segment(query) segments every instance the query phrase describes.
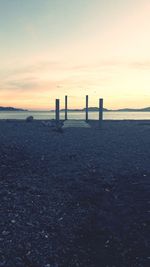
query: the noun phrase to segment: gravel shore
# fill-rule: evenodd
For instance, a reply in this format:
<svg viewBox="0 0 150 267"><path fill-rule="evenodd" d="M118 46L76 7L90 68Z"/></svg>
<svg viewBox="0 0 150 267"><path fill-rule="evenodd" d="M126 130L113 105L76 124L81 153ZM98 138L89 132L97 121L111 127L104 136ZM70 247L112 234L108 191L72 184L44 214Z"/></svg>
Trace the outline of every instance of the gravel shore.
<svg viewBox="0 0 150 267"><path fill-rule="evenodd" d="M30 123L23 121L0 121L0 266L11 267L126 267L141 267L150 266L150 240L149 236L150 228L150 121L104 121L102 129L100 129L97 121L90 121L91 128L68 128L60 132L53 131L50 126L44 126L41 121L34 121Z"/></svg>

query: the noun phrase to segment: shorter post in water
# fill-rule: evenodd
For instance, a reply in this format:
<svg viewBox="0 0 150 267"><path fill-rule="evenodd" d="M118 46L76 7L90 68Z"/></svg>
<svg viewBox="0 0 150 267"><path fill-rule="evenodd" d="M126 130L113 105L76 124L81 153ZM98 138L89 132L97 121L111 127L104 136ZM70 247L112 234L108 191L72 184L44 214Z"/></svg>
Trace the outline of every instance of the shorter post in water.
<svg viewBox="0 0 150 267"><path fill-rule="evenodd" d="M60 103L59 99L56 99L56 107L55 111L56 121L59 122L60 117L60 113L59 115L60 111L59 109L60 107Z"/></svg>
<svg viewBox="0 0 150 267"><path fill-rule="evenodd" d="M99 119L100 127L102 127L103 115L103 100L101 97L99 100Z"/></svg>
<svg viewBox="0 0 150 267"><path fill-rule="evenodd" d="M86 121L88 121L88 95L86 95Z"/></svg>
<svg viewBox="0 0 150 267"><path fill-rule="evenodd" d="M68 118L67 114L68 108L68 98L66 94L65 99L65 120L69 119Z"/></svg>

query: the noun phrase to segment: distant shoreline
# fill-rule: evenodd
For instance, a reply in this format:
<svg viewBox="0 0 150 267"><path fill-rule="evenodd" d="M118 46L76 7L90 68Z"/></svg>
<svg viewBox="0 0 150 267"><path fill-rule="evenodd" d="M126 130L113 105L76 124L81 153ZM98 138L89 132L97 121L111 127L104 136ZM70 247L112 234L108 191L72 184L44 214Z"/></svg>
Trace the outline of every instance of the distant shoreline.
<svg viewBox="0 0 150 267"><path fill-rule="evenodd" d="M16 112L20 113L25 112L29 112L29 113L33 112L37 113L36 112L44 113L48 112L53 113L56 111L54 110L43 110L45 111L41 110L0 110L0 113L5 112ZM126 112L126 113L130 112L128 113L133 112L138 112L136 113L142 112L147 113L145 112L150 112L150 110L106 110L108 111L104 110L103 112L105 113L106 111L106 113L113 112ZM81 110L68 110L68 113L85 113L85 111ZM90 113L99 112L98 110L93 110L95 111L89 110L88 112ZM60 110L60 113L64 113L65 112L64 110Z"/></svg>
<svg viewBox="0 0 150 267"><path fill-rule="evenodd" d="M16 111L23 112L21 111L25 112L30 110L16 108L10 107L0 107L0 112L3 111L1 112L6 111Z"/></svg>
<svg viewBox="0 0 150 267"><path fill-rule="evenodd" d="M105 110L102 112L150 112L150 110ZM84 112L82 113L86 112L82 110L68 110L68 114L70 112L71 113L72 112L76 113L77 112ZM100 112L97 110L90 110L87 112ZM38 112L49 112L49 111L37 111ZM55 112L55 110L50 110L50 111L51 112ZM59 111L63 113L64 111L65 110L61 110Z"/></svg>
<svg viewBox="0 0 150 267"><path fill-rule="evenodd" d="M33 110L19 109L11 107L0 107L0 112L51 112L51 113L56 111L54 110ZM104 108L103 111L104 112L150 112L150 107L145 107L147 108L134 109L128 108L120 109L116 109L116 110ZM67 111L71 113L72 112L76 113L77 112L84 112L87 110L84 108L82 109L68 109ZM89 107L88 110L88 112L99 112L99 108L97 107ZM65 112L65 109L60 109L60 112Z"/></svg>
<svg viewBox="0 0 150 267"><path fill-rule="evenodd" d="M106 108L103 109L104 112L150 112L150 107L146 107L146 108L137 109L133 109L127 108L114 110L110 110ZM68 109L68 112L84 112L87 110L84 108L82 109ZM99 108L97 107L89 107L88 110L88 112L99 112ZM65 110L66 109L61 109L60 112L64 112ZM50 110L50 112L54 112L56 110Z"/></svg>

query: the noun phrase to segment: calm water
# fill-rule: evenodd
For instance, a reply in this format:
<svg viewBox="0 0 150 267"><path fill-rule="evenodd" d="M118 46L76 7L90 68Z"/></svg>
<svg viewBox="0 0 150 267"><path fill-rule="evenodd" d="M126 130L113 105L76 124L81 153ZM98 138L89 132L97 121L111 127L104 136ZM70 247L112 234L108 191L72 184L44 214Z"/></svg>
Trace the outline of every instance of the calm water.
<svg viewBox="0 0 150 267"><path fill-rule="evenodd" d="M54 119L55 117L55 113L53 112L30 111L24 112L10 112L12 111L2 112L1 110L0 115L0 119L24 119L27 117L32 115L35 119L44 119L42 120ZM131 120L150 120L150 112L104 112L104 119L107 120ZM85 113L83 112L68 112L68 119L85 119ZM97 120L98 118L98 112L89 112L89 119ZM61 112L61 119L64 119L64 114L65 113Z"/></svg>

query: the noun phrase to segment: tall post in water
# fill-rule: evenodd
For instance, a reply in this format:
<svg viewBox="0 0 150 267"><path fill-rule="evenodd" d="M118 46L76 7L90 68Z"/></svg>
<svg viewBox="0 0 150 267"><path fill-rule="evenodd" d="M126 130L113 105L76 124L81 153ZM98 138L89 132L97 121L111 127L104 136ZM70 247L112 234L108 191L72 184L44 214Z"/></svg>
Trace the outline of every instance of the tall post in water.
<svg viewBox="0 0 150 267"><path fill-rule="evenodd" d="M59 122L60 116L59 111L60 113L59 107L60 109L60 103L59 99L56 99L56 106L55 113L56 121Z"/></svg>
<svg viewBox="0 0 150 267"><path fill-rule="evenodd" d="M69 119L68 118L67 114L68 108L68 98L66 94L65 99L65 120Z"/></svg>
<svg viewBox="0 0 150 267"><path fill-rule="evenodd" d="M99 99L99 118L100 126L102 126L103 116L103 99L101 99L103 98Z"/></svg>
<svg viewBox="0 0 150 267"><path fill-rule="evenodd" d="M88 95L86 95L86 121L88 121Z"/></svg>

